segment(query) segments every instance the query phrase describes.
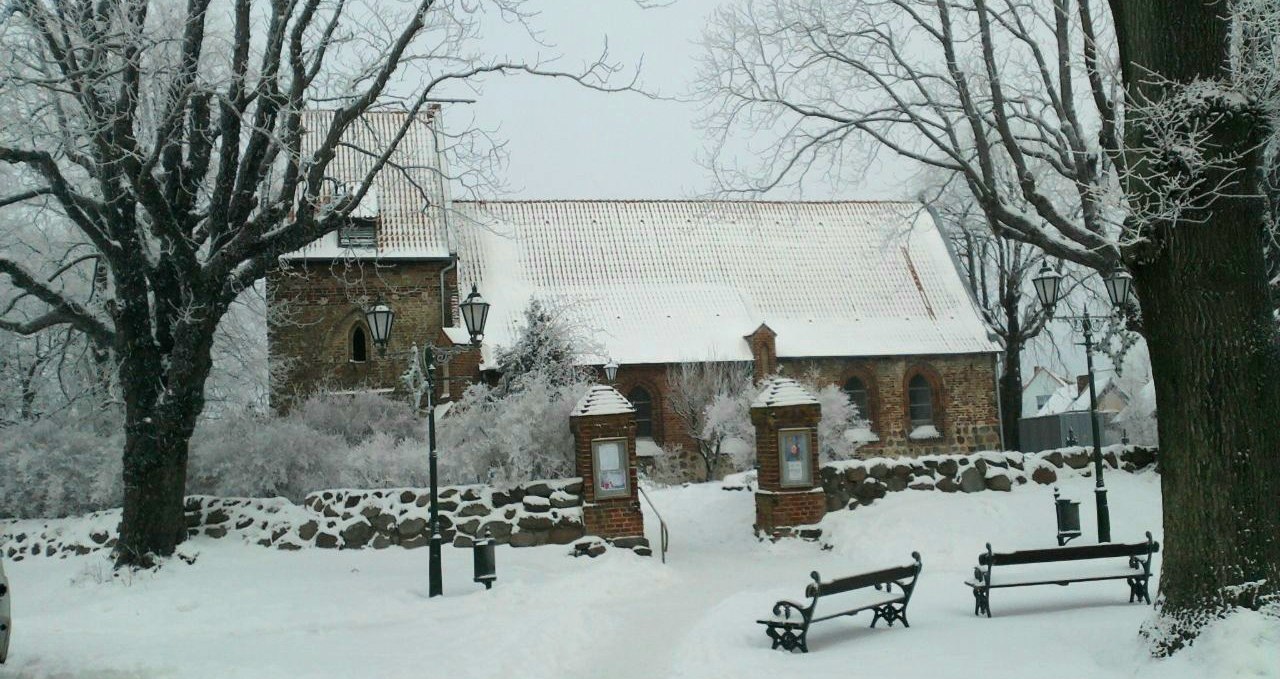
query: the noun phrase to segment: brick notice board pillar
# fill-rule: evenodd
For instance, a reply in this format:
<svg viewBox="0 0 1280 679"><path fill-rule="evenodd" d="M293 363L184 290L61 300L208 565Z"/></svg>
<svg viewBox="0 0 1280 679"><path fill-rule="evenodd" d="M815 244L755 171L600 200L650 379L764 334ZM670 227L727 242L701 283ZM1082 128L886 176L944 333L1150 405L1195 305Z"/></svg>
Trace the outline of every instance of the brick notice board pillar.
<svg viewBox="0 0 1280 679"><path fill-rule="evenodd" d="M776 538L798 534L802 537L819 537L816 529L795 529L814 525L822 519L826 510L826 498L818 476L818 451L817 428L821 415L821 407L814 396L791 378L775 377L768 381L751 406L751 418L756 430L758 474L758 490L755 496L756 508L755 532L758 536Z"/></svg>
<svg viewBox="0 0 1280 679"><path fill-rule="evenodd" d="M595 385L576 405L570 419L570 426L574 436L576 472L583 480L583 513L585 533L603 538L621 548L647 547L637 484L637 474L635 409L630 402L612 387L605 385Z"/></svg>

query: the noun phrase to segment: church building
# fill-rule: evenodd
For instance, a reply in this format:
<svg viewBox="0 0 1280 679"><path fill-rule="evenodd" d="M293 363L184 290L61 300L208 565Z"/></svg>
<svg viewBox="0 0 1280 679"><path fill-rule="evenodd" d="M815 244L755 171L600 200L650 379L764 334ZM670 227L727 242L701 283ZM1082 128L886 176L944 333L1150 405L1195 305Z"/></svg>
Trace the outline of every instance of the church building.
<svg viewBox="0 0 1280 679"><path fill-rule="evenodd" d="M751 361L757 379L778 372L795 377L814 375L845 390L871 424L867 454L906 455L999 448L996 384L997 345L991 340L932 213L917 203L884 201L562 200L451 201L430 116L425 114L393 155L396 171L382 171L347 226L284 258L268 279L273 405L279 409L315 390L396 392L411 344L432 343L448 355L439 372L452 378L438 389L441 402L461 394L460 380L482 378L498 348L512 341L529 299L536 297L564 314L591 339L599 354L581 358L586 365L619 364L614 386L637 407L637 436L656 445L693 445L668 403L667 371L683 362ZM492 305L482 346L470 352L457 305L474 285ZM405 121L402 112L370 114L351 147L374 148ZM380 302L395 310L394 329L384 354L374 349L364 310ZM367 154L340 152L330 170L335 188L362 178Z"/></svg>

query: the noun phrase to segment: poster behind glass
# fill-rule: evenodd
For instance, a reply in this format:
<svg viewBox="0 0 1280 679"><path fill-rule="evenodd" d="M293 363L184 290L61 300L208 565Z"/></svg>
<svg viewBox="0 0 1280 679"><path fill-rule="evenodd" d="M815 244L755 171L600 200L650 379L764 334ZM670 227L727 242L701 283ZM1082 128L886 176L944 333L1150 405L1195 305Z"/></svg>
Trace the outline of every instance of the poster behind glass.
<svg viewBox="0 0 1280 679"><path fill-rule="evenodd" d="M596 498L604 498L624 496L629 495L628 482L626 439L606 439L593 441L592 445L596 476Z"/></svg>
<svg viewBox="0 0 1280 679"><path fill-rule="evenodd" d="M810 453L811 429L779 430L780 481L782 486L806 486L811 485L811 457Z"/></svg>

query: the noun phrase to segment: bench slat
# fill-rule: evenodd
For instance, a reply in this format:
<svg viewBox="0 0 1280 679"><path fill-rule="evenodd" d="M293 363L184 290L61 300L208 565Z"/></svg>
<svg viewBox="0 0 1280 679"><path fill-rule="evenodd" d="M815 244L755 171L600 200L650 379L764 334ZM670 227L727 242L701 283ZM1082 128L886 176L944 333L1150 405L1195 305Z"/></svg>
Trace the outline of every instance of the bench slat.
<svg viewBox="0 0 1280 679"><path fill-rule="evenodd" d="M965 584L974 587L988 586L993 588L1053 584L1121 579L1136 577L1148 577L1142 568L1117 567L1117 568L1087 570L1053 569L1011 573L994 570L991 575L992 582L988 585L975 579L966 580Z"/></svg>
<svg viewBox="0 0 1280 679"><path fill-rule="evenodd" d="M1085 545L1027 550L1012 552L988 554L984 553L979 555L979 564L984 566L989 565L1017 565L1037 563L1137 556L1142 556L1158 551L1158 543L1143 543Z"/></svg>
<svg viewBox="0 0 1280 679"><path fill-rule="evenodd" d="M818 604L816 611L828 608L839 610L828 615L817 616L812 619L813 622L829 619L869 609L889 603L899 602L906 598L902 592L889 593L877 590L863 590L828 600L824 598Z"/></svg>
<svg viewBox="0 0 1280 679"><path fill-rule="evenodd" d="M869 587L879 584L907 580L915 576L915 565L910 565L891 568L830 581L821 583L817 592L822 596L827 596Z"/></svg>

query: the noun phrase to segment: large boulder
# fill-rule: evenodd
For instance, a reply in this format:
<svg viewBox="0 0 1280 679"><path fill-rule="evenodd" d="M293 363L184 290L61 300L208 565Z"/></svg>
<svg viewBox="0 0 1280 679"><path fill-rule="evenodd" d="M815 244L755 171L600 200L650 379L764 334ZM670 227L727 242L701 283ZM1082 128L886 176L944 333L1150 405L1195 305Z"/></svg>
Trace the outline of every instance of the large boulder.
<svg viewBox="0 0 1280 679"><path fill-rule="evenodd" d="M997 473L991 475L986 478L986 489L994 491L1001 491L1006 492L1011 490L1013 485L1012 481L1008 475L1004 473Z"/></svg>
<svg viewBox="0 0 1280 679"><path fill-rule="evenodd" d="M937 470L939 474L945 477L955 477L959 470L959 464L955 458L947 458L937 462Z"/></svg>
<svg viewBox="0 0 1280 679"><path fill-rule="evenodd" d="M945 477L938 480L935 484L936 489L943 492L952 493L960 490L960 484L950 477Z"/></svg>
<svg viewBox="0 0 1280 679"><path fill-rule="evenodd" d="M348 526L342 530L340 534L343 540L343 549L358 549L364 547L368 542L374 533L373 527L367 523L362 521L358 521Z"/></svg>
<svg viewBox="0 0 1280 679"><path fill-rule="evenodd" d="M960 480L960 489L966 493L970 493L982 491L986 489L986 485L984 475L975 465L967 468L961 473Z"/></svg>
<svg viewBox="0 0 1280 679"><path fill-rule="evenodd" d="M1057 482L1057 476L1056 471L1051 467L1043 464L1036 467L1031 476L1032 480L1041 485L1049 485Z"/></svg>
<svg viewBox="0 0 1280 679"><path fill-rule="evenodd" d="M860 465L856 466L850 466L844 470L844 476L847 481L851 483L860 483L868 477L868 470L863 466Z"/></svg>

